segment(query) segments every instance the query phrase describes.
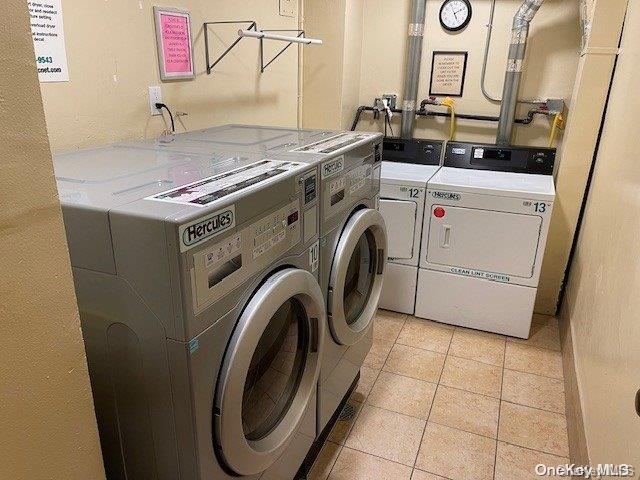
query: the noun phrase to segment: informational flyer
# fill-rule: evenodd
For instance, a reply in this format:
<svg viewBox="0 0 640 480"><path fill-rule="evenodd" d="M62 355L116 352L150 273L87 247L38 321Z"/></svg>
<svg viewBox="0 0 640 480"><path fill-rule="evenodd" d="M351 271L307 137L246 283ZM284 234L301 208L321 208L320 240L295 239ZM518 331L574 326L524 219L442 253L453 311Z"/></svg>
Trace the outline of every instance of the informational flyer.
<svg viewBox="0 0 640 480"><path fill-rule="evenodd" d="M434 52L433 55L431 75L430 96L450 96L461 97L463 93L466 70L467 58L467 52Z"/></svg>
<svg viewBox="0 0 640 480"><path fill-rule="evenodd" d="M189 12L173 9L154 7L154 11L156 23L156 32L158 47L158 52L161 80L192 79L195 75L193 60L191 30Z"/></svg>
<svg viewBox="0 0 640 480"><path fill-rule="evenodd" d="M37 67L40 82L62 82L69 81L68 67L65 43L62 8L62 0L41 0L37 1L27 1L30 15L30 21Z"/></svg>

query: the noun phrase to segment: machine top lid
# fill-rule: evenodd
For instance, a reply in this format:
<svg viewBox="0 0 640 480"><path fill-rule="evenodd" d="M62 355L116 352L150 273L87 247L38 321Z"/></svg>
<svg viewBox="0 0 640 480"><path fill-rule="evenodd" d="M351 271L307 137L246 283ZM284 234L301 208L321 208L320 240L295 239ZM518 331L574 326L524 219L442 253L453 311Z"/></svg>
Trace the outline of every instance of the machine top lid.
<svg viewBox="0 0 640 480"><path fill-rule="evenodd" d="M382 161L381 181L388 184L392 183L395 184L412 185L425 187L427 183L439 169L439 166L431 165L425 165L389 162Z"/></svg>
<svg viewBox="0 0 640 480"><path fill-rule="evenodd" d="M428 183L428 190L443 190L451 192L461 192L474 193L498 196L534 199L553 201L555 197L555 189L552 175L527 174L508 172L500 172L484 170L475 170L447 167L442 167L432 178Z"/></svg>
<svg viewBox="0 0 640 480"><path fill-rule="evenodd" d="M337 132L318 130L301 130L282 127L271 127L252 125L238 125L230 124L179 134L178 138L192 141L212 143L225 148L254 148L277 147L277 144L293 143L297 146L321 140L327 137L337 134Z"/></svg>
<svg viewBox="0 0 640 480"><path fill-rule="evenodd" d="M308 167L304 163L265 158L261 155L248 153L240 155L225 154L207 155L185 154L115 145L95 149L75 151L54 156L54 165L60 198L63 205L73 205L79 208L108 211L114 209L152 218L181 218L204 213L208 211L233 202L250 191L293 175L300 170Z"/></svg>

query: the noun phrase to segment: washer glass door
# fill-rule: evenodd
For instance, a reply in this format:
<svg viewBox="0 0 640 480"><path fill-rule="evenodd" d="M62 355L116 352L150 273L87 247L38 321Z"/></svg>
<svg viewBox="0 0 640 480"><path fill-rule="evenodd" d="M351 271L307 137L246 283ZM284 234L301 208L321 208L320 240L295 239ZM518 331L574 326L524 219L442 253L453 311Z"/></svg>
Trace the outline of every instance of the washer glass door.
<svg viewBox="0 0 640 480"><path fill-rule="evenodd" d="M227 347L216 390L214 414L214 442L227 467L239 475L253 475L265 471L281 456L299 427L308 408L315 407L314 394L317 385L324 334L326 314L323 297L315 277L305 270L290 268L272 274L254 294L241 314Z"/></svg>
<svg viewBox="0 0 640 480"><path fill-rule="evenodd" d="M372 209L363 209L355 212L348 221L340 237L334 258L329 281L329 322L334 339L344 345L352 345L364 336L374 317L380 297L385 261L387 254L387 244L385 223L380 213Z"/></svg>

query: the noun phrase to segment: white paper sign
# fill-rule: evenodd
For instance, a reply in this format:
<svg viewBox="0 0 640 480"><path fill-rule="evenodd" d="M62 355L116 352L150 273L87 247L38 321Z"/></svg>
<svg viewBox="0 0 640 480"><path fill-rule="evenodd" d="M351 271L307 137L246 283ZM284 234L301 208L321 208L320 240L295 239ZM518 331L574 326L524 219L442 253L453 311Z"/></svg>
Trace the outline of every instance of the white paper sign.
<svg viewBox="0 0 640 480"><path fill-rule="evenodd" d="M466 71L467 56L467 52L434 52L433 55L431 77L430 96L452 96L461 97L463 93L464 83Z"/></svg>
<svg viewBox="0 0 640 480"><path fill-rule="evenodd" d="M38 0L28 2L29 13L38 73L40 82L56 82L69 81L68 68L65 44L61 0Z"/></svg>

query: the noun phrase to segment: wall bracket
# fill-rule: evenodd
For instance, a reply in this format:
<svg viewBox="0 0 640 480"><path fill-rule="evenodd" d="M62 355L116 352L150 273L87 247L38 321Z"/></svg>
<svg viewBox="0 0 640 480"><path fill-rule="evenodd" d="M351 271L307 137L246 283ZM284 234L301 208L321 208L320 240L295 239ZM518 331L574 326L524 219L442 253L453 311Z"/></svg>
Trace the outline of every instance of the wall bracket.
<svg viewBox="0 0 640 480"><path fill-rule="evenodd" d="M210 52L208 34L208 25L214 25L227 24L250 25L247 29L257 31L257 23L251 19L247 21L228 21L208 22L204 22L203 27L204 27L205 55L207 70L207 74L209 75L214 67L244 38L240 36L212 63L210 63Z"/></svg>

